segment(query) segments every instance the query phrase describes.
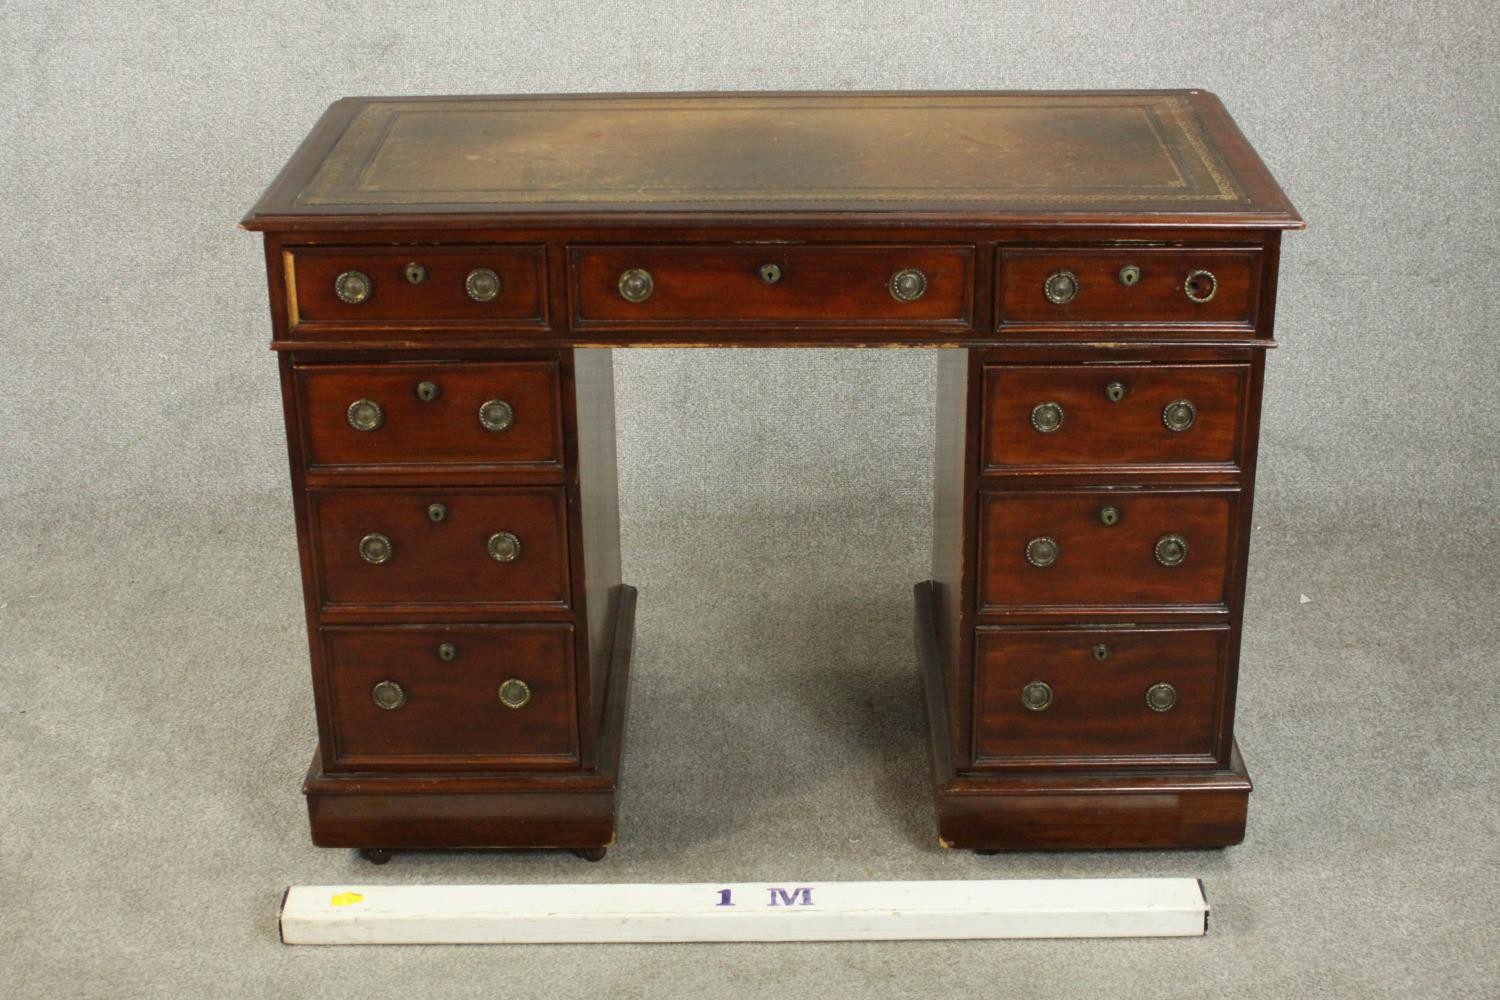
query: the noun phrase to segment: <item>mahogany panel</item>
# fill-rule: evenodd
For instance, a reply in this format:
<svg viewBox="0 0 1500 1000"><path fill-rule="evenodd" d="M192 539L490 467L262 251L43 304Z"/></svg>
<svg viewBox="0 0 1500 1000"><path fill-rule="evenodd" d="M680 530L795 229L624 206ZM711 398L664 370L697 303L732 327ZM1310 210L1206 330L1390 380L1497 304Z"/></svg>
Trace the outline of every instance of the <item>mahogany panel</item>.
<svg viewBox="0 0 1500 1000"><path fill-rule="evenodd" d="M1110 327L1208 325L1254 333L1261 251L1253 248L1233 249L1200 248L1164 249L1133 247L1091 248L1041 248L1002 248L997 256L997 322L999 327L1061 328L1106 322ZM1077 294L1068 302L1051 301L1044 290L1048 277L1064 270L1074 276ZM1211 298L1206 288L1196 294L1208 301L1194 301L1184 289L1190 275L1201 270L1211 273L1214 284ZM1128 286L1119 276L1125 267L1136 267L1140 278Z"/></svg>
<svg viewBox="0 0 1500 1000"><path fill-rule="evenodd" d="M976 764L1021 766L1212 765L1217 744L1220 697L1229 625L1206 625L1178 628L1124 627L1098 628L980 628L976 638ZM1170 684L1177 698L1170 710L1156 711L1147 705L1146 691L1156 684ZM1049 686L1052 700L1044 709L1032 709L1023 704L1022 689L1038 681Z"/></svg>
<svg viewBox="0 0 1500 1000"><path fill-rule="evenodd" d="M536 327L546 325L545 250L544 246L459 245L441 246L295 246L284 252L291 326L340 328L355 325L384 325L403 322L432 327L475 325L496 328ZM341 301L334 286L339 275L347 271L362 271L370 280L370 294L363 302L351 303ZM498 294L490 301L476 301L466 292L466 279L475 269L493 270L501 282ZM411 263L425 268L426 278L417 285L408 280L406 270ZM314 330L302 329L300 335L314 335Z"/></svg>
<svg viewBox="0 0 1500 1000"><path fill-rule="evenodd" d="M397 467L439 464L481 467L485 471L562 470L562 430L558 364L550 361L509 361L505 362L435 362L380 364L300 365L295 370L307 444L304 450L309 472L391 470ZM377 403L384 417L375 430L357 430L348 419L349 407L360 399ZM482 405L497 399L509 405L512 423L503 430L488 430L479 418ZM417 388L425 382L436 388L436 397L423 400Z"/></svg>
<svg viewBox="0 0 1500 1000"><path fill-rule="evenodd" d="M1095 471L1118 475L1125 467L1200 470L1207 465L1234 472L1239 458L1249 364L1025 365L993 365L985 368L984 472L990 474L1035 471ZM1168 428L1164 414L1169 403L1187 400L1196 414L1190 427L1179 432ZM1050 402L1060 407L1064 416L1056 430L1040 431L1032 418L1037 407ZM1106 395L1112 385L1124 390L1118 401Z"/></svg>
<svg viewBox="0 0 1500 1000"><path fill-rule="evenodd" d="M1222 609L1226 604L1229 541L1239 491L1232 489L1094 489L1063 491L989 492L982 496L979 597L981 614L1007 609L1118 606L1134 608L1180 605ZM1170 533L1186 539L1187 555L1178 565L1162 565L1154 553L1159 540ZM1029 542L1049 537L1057 547L1056 560L1047 566L1032 565L1027 556ZM1100 518L1105 506L1118 510L1118 522L1107 526Z"/></svg>
<svg viewBox="0 0 1500 1000"><path fill-rule="evenodd" d="M323 489L309 491L323 609L351 606L433 610L438 606L483 606L497 611L522 612L529 609L567 607L570 597L564 490L557 488L433 488L421 489ZM520 540L520 554L510 562L495 561L487 550L488 538L506 531ZM380 564L370 564L360 554L361 539L375 532L391 540L391 558ZM442 503L446 514L439 523L429 517L429 506Z"/></svg>
<svg viewBox="0 0 1500 1000"><path fill-rule="evenodd" d="M323 628L336 766L345 770L369 767L424 769L571 766L577 763L578 747L573 660L573 629L566 624L532 625L332 627ZM500 686L512 678L525 684L530 695L520 708L509 707L499 699ZM382 681L399 685L405 700L398 708L382 708L371 693ZM438 653L444 643L454 651L450 660Z"/></svg>
<svg viewBox="0 0 1500 1000"><path fill-rule="evenodd" d="M666 246L590 246L569 248L574 327L610 327L785 322L834 326L919 326L942 325L967 328L971 325L974 247L921 244L881 246L756 244L742 246L707 244ZM925 276L926 290L912 302L897 299L890 288L893 276L906 269L917 269ZM654 286L648 298L637 302L628 301L619 290L622 274L635 268L649 272ZM775 267L775 281L767 281L761 269Z"/></svg>

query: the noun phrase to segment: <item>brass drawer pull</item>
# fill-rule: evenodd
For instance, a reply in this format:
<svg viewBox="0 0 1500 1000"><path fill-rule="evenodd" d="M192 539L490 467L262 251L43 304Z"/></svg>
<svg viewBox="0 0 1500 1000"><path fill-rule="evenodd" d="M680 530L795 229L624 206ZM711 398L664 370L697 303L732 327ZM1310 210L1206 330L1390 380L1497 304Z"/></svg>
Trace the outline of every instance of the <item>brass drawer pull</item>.
<svg viewBox="0 0 1500 1000"><path fill-rule="evenodd" d="M929 280L921 270L914 268L906 268L893 273L888 282L888 289L893 298L902 302L913 302L923 297L927 290Z"/></svg>
<svg viewBox="0 0 1500 1000"><path fill-rule="evenodd" d="M1054 699L1053 689L1046 682L1034 681L1027 684L1022 688L1020 698L1021 704L1028 710L1040 712L1050 707Z"/></svg>
<svg viewBox="0 0 1500 1000"><path fill-rule="evenodd" d="M1178 695L1174 686L1169 683L1162 682L1154 684L1147 689L1145 696L1146 706L1154 712L1166 712L1171 710L1177 705Z"/></svg>
<svg viewBox="0 0 1500 1000"><path fill-rule="evenodd" d="M622 273L618 282L618 289L621 296L629 302L638 303L647 300L651 295L654 289L654 281L649 271L641 268L631 268Z"/></svg>
<svg viewBox="0 0 1500 1000"><path fill-rule="evenodd" d="M1166 534L1159 538L1154 547L1154 555L1157 562L1166 567L1174 567L1181 564L1186 559L1189 549L1188 543L1183 536L1176 534Z"/></svg>
<svg viewBox="0 0 1500 1000"><path fill-rule="evenodd" d="M389 537L380 533L370 533L362 537L358 544L358 551L361 558L366 562L372 565L379 565L389 562L393 556L393 543Z"/></svg>
<svg viewBox="0 0 1500 1000"><path fill-rule="evenodd" d="M371 297L373 290L372 282L368 275L358 270L350 270L341 273L336 277L334 285L335 294L341 302L351 305L361 304Z"/></svg>
<svg viewBox="0 0 1500 1000"><path fill-rule="evenodd" d="M451 642L442 642L437 648L437 652L438 658L444 662L452 662L458 657L458 650L455 644Z"/></svg>
<svg viewBox="0 0 1500 1000"><path fill-rule="evenodd" d="M374 685L371 691L372 699L377 706L384 710L395 710L401 708L406 702L406 696L404 691L398 683L388 680L384 680Z"/></svg>
<svg viewBox="0 0 1500 1000"><path fill-rule="evenodd" d="M508 429L514 424L514 411L509 403L501 399L492 399L483 403L479 409L478 414L479 421L485 430L492 432L500 432Z"/></svg>
<svg viewBox="0 0 1500 1000"><path fill-rule="evenodd" d="M1197 268L1189 273L1184 282L1184 292L1191 301L1201 304L1211 301L1217 293L1217 279L1212 272Z"/></svg>
<svg viewBox="0 0 1500 1000"><path fill-rule="evenodd" d="M510 709L520 709L528 703L531 697L531 690L525 682L516 678L510 678L501 683L498 689L498 696L501 703Z"/></svg>
<svg viewBox="0 0 1500 1000"><path fill-rule="evenodd" d="M1038 404L1031 411L1030 420L1033 427L1037 432L1045 434L1056 432L1061 428L1065 415L1062 406L1058 403L1049 401Z"/></svg>
<svg viewBox="0 0 1500 1000"><path fill-rule="evenodd" d="M369 432L377 430L383 425L384 419L383 408L373 400L361 398L356 400L349 405L346 411L346 418L351 427L360 432Z"/></svg>
<svg viewBox="0 0 1500 1000"><path fill-rule="evenodd" d="M502 283L500 278L494 270L486 268L479 268L471 271L467 276L465 282L465 290L470 299L480 304L494 300L499 294L502 288Z"/></svg>
<svg viewBox="0 0 1500 1000"><path fill-rule="evenodd" d="M497 562L508 563L517 560L521 552L521 543L517 536L509 532L502 531L491 535L486 541L486 552Z"/></svg>
<svg viewBox="0 0 1500 1000"><path fill-rule="evenodd" d="M1048 301L1056 305L1064 305L1073 301L1077 296L1079 289L1078 279L1074 273L1068 270L1060 270L1048 276L1043 285L1044 294Z"/></svg>
<svg viewBox="0 0 1500 1000"><path fill-rule="evenodd" d="M1179 399L1168 404L1164 409L1162 415L1163 424L1171 431L1179 433L1188 430L1196 423L1196 406L1188 399Z"/></svg>
<svg viewBox="0 0 1500 1000"><path fill-rule="evenodd" d="M1032 566L1039 568L1045 568L1055 563L1060 553L1059 546L1053 538L1046 536L1040 536L1030 540L1025 549L1025 557Z"/></svg>

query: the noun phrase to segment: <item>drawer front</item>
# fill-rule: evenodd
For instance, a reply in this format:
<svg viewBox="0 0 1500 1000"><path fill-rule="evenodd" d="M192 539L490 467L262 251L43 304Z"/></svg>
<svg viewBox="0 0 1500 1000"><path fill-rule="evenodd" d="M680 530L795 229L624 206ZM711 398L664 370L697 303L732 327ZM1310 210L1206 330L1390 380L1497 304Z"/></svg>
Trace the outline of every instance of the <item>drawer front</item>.
<svg viewBox="0 0 1500 1000"><path fill-rule="evenodd" d="M970 326L974 248L962 246L792 246L772 245L630 246L578 247L569 251L575 325L628 327L685 324L796 323L829 326Z"/></svg>
<svg viewBox="0 0 1500 1000"><path fill-rule="evenodd" d="M1093 323L1152 326L1207 325L1253 332L1259 291L1260 251L1251 249L1047 248L1001 248L997 258L997 321L999 326L1062 327Z"/></svg>
<svg viewBox="0 0 1500 1000"><path fill-rule="evenodd" d="M321 592L325 608L363 607L389 609L438 605L491 608L502 611L566 607L570 603L564 492L561 488L429 488L425 489L337 489L308 491L318 558Z"/></svg>
<svg viewBox="0 0 1500 1000"><path fill-rule="evenodd" d="M1086 629L978 629L976 637L976 759L981 763L1068 763L1051 758L1075 758L1079 764L1098 763L1097 757L1179 757L1200 765L1216 754L1228 631L1227 625L1177 629L1141 627Z"/></svg>
<svg viewBox="0 0 1500 1000"><path fill-rule="evenodd" d="M305 429L306 459L310 470L457 464L503 467L562 468L562 435L558 364L548 361L519 361L502 363L343 365L302 366L296 369L297 393Z"/></svg>
<svg viewBox="0 0 1500 1000"><path fill-rule="evenodd" d="M1083 490L1051 492L985 493L982 498L980 612L1023 608L1200 606L1222 611L1227 602L1229 538L1237 503L1237 491L1115 490Z"/></svg>
<svg viewBox="0 0 1500 1000"><path fill-rule="evenodd" d="M523 766L567 765L578 759L572 628L566 625L517 625L513 626L433 626L323 629L325 672L336 758L345 767L403 765L418 767L511 764Z"/></svg>
<svg viewBox="0 0 1500 1000"><path fill-rule="evenodd" d="M1009 365L985 369L984 471L988 473L1135 466L1161 467L1203 465L1237 468L1250 366L1241 364L1129 366L1061 365Z"/></svg>
<svg viewBox="0 0 1500 1000"><path fill-rule="evenodd" d="M383 325L402 324L430 326L533 327L546 324L545 251L541 245L467 245L446 247L298 247L284 251L291 325Z"/></svg>

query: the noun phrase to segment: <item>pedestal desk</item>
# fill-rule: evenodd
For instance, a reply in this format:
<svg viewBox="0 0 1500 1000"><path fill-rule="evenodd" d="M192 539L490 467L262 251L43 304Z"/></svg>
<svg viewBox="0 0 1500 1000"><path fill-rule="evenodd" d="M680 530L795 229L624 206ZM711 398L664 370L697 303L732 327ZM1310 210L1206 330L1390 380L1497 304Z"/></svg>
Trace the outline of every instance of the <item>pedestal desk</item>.
<svg viewBox="0 0 1500 1000"><path fill-rule="evenodd" d="M621 581L611 349L638 346L939 347L933 579L915 585L917 658L926 695L938 836L944 846L970 849L1213 846L1242 840L1251 785L1232 733L1265 349L1271 347L1280 236L1303 223L1217 99L1201 91L1162 92L782 94L346 99L331 106L242 225L264 233L274 347L279 359L320 742L304 787L315 844L359 848L376 861L407 847L563 847L597 860L613 842L636 594Z"/></svg>

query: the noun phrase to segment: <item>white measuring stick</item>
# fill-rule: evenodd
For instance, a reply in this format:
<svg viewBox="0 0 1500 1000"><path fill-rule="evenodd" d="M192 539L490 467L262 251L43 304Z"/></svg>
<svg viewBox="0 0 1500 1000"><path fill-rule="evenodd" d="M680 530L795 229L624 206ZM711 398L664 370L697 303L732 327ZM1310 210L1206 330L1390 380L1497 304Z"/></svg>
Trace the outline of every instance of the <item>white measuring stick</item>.
<svg viewBox="0 0 1500 1000"><path fill-rule="evenodd" d="M282 940L289 944L507 943L809 941L929 939L1203 936L1209 909L1198 880L1189 878L1109 879L655 884L294 886L287 891L280 917Z"/></svg>

